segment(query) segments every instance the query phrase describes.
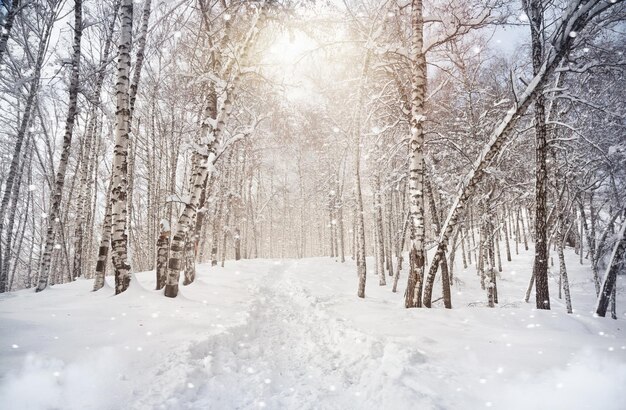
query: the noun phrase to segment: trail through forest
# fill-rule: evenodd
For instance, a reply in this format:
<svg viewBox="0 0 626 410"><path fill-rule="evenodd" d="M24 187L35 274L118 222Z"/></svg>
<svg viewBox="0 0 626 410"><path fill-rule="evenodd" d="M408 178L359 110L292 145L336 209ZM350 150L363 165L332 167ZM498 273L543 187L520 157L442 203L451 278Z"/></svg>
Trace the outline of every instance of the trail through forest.
<svg viewBox="0 0 626 410"><path fill-rule="evenodd" d="M292 279L304 270L311 270L309 263L289 260L269 262L266 273L258 276L258 281L251 289L251 303L246 323L191 345L183 358L189 366L185 385L190 392L183 395L185 404L194 408L319 408L321 402L311 399L325 393L324 408L349 409L358 402L365 406L388 403L388 399L395 396L397 400L421 397L420 402L428 408L436 403L433 392L423 387L406 385L399 380L407 364L414 368L413 373L417 373L417 365L425 363L425 357L413 348L402 349L395 343L386 346L380 337L373 337L346 326L344 320L332 319L323 309L325 302L311 295L311 291L298 286ZM411 359L405 365L389 357L388 352ZM178 399L170 402L167 408L179 408L181 404ZM147 399L146 408L157 408L159 403ZM392 370L391 366L400 366L399 370ZM198 389L188 388L197 385Z"/></svg>

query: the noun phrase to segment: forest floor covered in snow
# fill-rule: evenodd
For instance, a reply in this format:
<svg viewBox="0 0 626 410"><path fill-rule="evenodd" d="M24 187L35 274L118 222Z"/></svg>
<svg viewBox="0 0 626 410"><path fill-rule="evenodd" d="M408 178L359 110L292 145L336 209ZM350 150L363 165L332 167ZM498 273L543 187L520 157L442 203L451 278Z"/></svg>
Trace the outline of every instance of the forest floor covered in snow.
<svg viewBox="0 0 626 410"><path fill-rule="evenodd" d="M555 276L551 281L552 311L538 311L522 301L530 272L532 249L513 256L513 262L504 262L499 284L499 305L492 310L484 306L486 298L472 265L464 272L457 261L458 282L453 285L453 310L446 310L438 304L434 309L403 309L403 296L407 270L403 270L398 293L391 293L391 286L380 287L370 268L365 300L356 298L357 280L353 261L341 264L329 258L227 261L225 268L199 265L197 282L182 289L178 299L167 299L154 288L154 273L139 273L127 293L114 297L110 284L97 293L91 292L92 282L87 280L52 287L41 293L27 290L0 295L0 407L10 409L464 409L494 408L499 409L624 409L626 386L626 315L623 277L618 280L618 320L593 317L594 293L589 266L580 266L572 250L567 255L575 314L567 315L563 301L558 299Z"/></svg>

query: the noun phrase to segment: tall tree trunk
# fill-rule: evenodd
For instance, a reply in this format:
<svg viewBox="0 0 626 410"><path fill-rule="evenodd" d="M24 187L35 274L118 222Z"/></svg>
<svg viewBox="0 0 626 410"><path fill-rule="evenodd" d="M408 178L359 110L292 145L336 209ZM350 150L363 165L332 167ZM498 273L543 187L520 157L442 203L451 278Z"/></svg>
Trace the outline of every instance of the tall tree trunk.
<svg viewBox="0 0 626 410"><path fill-rule="evenodd" d="M387 233L387 244L386 249L387 271L389 276L393 277L394 272L393 263L393 248L394 244L393 237L394 228L393 199L393 190L389 188L389 192L386 196Z"/></svg>
<svg viewBox="0 0 626 410"><path fill-rule="evenodd" d="M543 87L539 86L535 98L534 105L536 157L535 210L535 254L534 261L536 305L537 309L550 309L548 274L547 223L547 170L546 165L547 145L546 141L545 100L543 93ZM532 54L533 75L537 75L541 70L543 62L543 0L525 0L525 9L530 21Z"/></svg>
<svg viewBox="0 0 626 410"><path fill-rule="evenodd" d="M503 230L505 242L505 245L507 260L509 262L512 260L511 255L510 245L509 238L508 221L508 217L506 205L505 204L503 211L504 212L503 217Z"/></svg>
<svg viewBox="0 0 626 410"><path fill-rule="evenodd" d="M563 211L561 207L558 223L556 243L557 245L557 252L559 260L559 264L560 276L562 286L565 297L567 313L573 313L571 299L569 283L564 254L564 247L565 243L563 231L564 231L564 219L562 213Z"/></svg>
<svg viewBox="0 0 626 410"><path fill-rule="evenodd" d="M453 237L452 244L450 252L448 267L449 267L449 278L450 286L454 286L454 272L455 260L456 250L458 246L457 241L458 243L458 238L460 234L460 229L457 229ZM461 241L462 244L462 238Z"/></svg>
<svg viewBox="0 0 626 410"><path fill-rule="evenodd" d="M519 209L518 210L518 219L520 220L521 232L524 245L524 249L528 252L529 248L527 236L527 226L525 223L525 221L522 208L521 208ZM526 224L530 225L529 220Z"/></svg>
<svg viewBox="0 0 626 410"><path fill-rule="evenodd" d="M601 285L598 268L596 249L595 215L595 210L593 206L593 194L590 194L589 202L590 206L590 227L587 224L584 207L584 193L581 193L579 204L581 218L587 237L588 251L590 259L594 283L596 292L596 296L599 296Z"/></svg>
<svg viewBox="0 0 626 410"><path fill-rule="evenodd" d="M384 235L382 209L381 188L380 175L376 172L375 179L374 208L375 216L375 231L376 245L377 269L379 277L379 286L386 286L385 267L385 256Z"/></svg>
<svg viewBox="0 0 626 410"><path fill-rule="evenodd" d="M410 268L405 296L405 308L422 307L422 292L425 267L425 242L424 207L424 144L423 123L425 119L424 110L426 83L426 60L423 51L423 27L422 0L412 0L411 23L412 30L411 43L411 57L413 61L411 73L411 108L409 154L409 193L410 215L410 239L409 264ZM430 294L427 306L430 307Z"/></svg>
<svg viewBox="0 0 626 410"><path fill-rule="evenodd" d="M365 235L364 212L361 184L360 164L361 148L361 109L362 111L365 95L365 85L367 80L371 55L371 51L367 50L364 59L360 78L358 103L356 108L357 112L352 126L354 135L355 153L355 221L355 248L358 282L357 296L360 298L365 298L366 274L366 258Z"/></svg>
<svg viewBox="0 0 626 410"><path fill-rule="evenodd" d="M112 214L111 215L112 206L110 198L111 194L111 181L109 181L109 185L107 189L106 203L105 212L102 229L102 235L98 249L98 254L94 276L94 283L93 292L103 288L105 279L109 252L111 240L111 236Z"/></svg>
<svg viewBox="0 0 626 410"><path fill-rule="evenodd" d="M607 271L602 282L601 290L596 307L596 314L601 317L605 317L608 306L616 285L617 274L619 269L623 268L626 258L626 223L623 223L620 231L618 235L618 240L614 248Z"/></svg>
<svg viewBox="0 0 626 410"><path fill-rule="evenodd" d="M435 228L435 235L439 235L441 227L441 225L433 191L432 184L429 178L426 178L424 184L429 200L429 207L433 224ZM452 305L451 302L450 279L450 275L446 258L442 258L440 262L442 274L442 294L445 308L451 309Z"/></svg>
<svg viewBox="0 0 626 410"><path fill-rule="evenodd" d="M49 215L47 221L47 228L46 237L39 276L39 281L36 291L38 292L44 290L47 286L49 277L51 264L50 264L57 228L60 221L60 210L63 194L63 190L72 141L75 119L77 111L77 103L79 87L79 76L82 30L82 0L74 0L74 28L73 51L71 63L71 72L69 88L69 100L61 155L50 200Z"/></svg>
<svg viewBox="0 0 626 410"><path fill-rule="evenodd" d="M136 139L136 135L139 130L139 124L133 129L133 117L137 93L142 71L148 28L149 19L151 12L151 0L144 0L141 23L136 41L136 45L137 49L132 79L129 86L128 96L129 102L128 131L127 180L127 221L133 221L134 215L134 204L133 199L135 175L135 163L137 154ZM127 246L131 249L135 249L132 243L134 239L133 231L131 229Z"/></svg>
<svg viewBox="0 0 626 410"><path fill-rule="evenodd" d="M402 268L402 253L405 244L406 234L409 224L409 220L410 216L408 214L404 221L402 230L401 235L399 239L399 244L397 253L397 257L396 270L394 275L392 291L394 294L397 290L397 286Z"/></svg>
<svg viewBox="0 0 626 410"><path fill-rule="evenodd" d="M112 218L111 235L112 259L115 270L115 294L123 293L129 287L131 276L131 268L128 258L128 156L130 124L129 89L130 62L130 55L132 36L133 0L122 0L120 16L121 24L121 30L118 49L118 58L116 92L116 111L115 142L112 171L111 206L111 214Z"/></svg>
<svg viewBox="0 0 626 410"><path fill-rule="evenodd" d="M341 263L345 263L345 235L344 231L343 212L343 201L340 196L340 202L339 202L337 211L338 215L338 227L339 233L340 259ZM343 193L343 186L341 190Z"/></svg>
<svg viewBox="0 0 626 410"><path fill-rule="evenodd" d="M205 185L201 193L199 204L202 210L197 212L195 228L195 237L194 237L196 249L198 248L202 230L207 212L208 205L206 205L207 201L209 177L206 179ZM213 120L217 120L217 96L215 86L212 82L209 87L207 99L207 115ZM212 251L212 263L214 259L216 265L217 252L216 243L215 244L214 254ZM215 178L211 178L211 184L214 184Z"/></svg>
<svg viewBox="0 0 626 410"><path fill-rule="evenodd" d="M463 266L464 270L468 268L468 263L466 256L466 247L465 245L468 233L467 234L467 230L464 230L462 225L461 227L460 225L459 230L461 233L461 246L462 256ZM469 249L469 245L468 243L468 247Z"/></svg>
<svg viewBox="0 0 626 410"><path fill-rule="evenodd" d="M162 226L162 230L157 242L156 270L156 290L161 290L165 285L167 273L167 266L169 247L170 243L169 238L169 227L166 228Z"/></svg>

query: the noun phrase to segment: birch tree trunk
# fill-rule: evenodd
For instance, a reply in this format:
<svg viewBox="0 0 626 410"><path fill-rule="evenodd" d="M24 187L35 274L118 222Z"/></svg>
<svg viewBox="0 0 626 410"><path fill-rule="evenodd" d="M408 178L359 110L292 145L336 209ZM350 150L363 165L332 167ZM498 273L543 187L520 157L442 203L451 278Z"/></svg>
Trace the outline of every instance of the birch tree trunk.
<svg viewBox="0 0 626 410"><path fill-rule="evenodd" d="M136 42L137 49L135 63L133 70L133 76L129 86L128 144L127 165L127 219L128 223L133 220L134 216L133 198L135 175L135 159L137 155L137 148L135 142L135 135L140 127L137 125L136 130L133 130L133 116L137 93L143 66L149 19L151 12L151 0L144 0L144 4L142 12L141 24ZM129 235L128 240L127 247L134 249L132 245L133 240L133 235Z"/></svg>
<svg viewBox="0 0 626 410"><path fill-rule="evenodd" d="M508 221L508 216L506 208L506 206L504 206L503 213L503 230L505 242L505 246L507 259L508 262L511 262L512 258L511 259L511 254L509 238Z"/></svg>
<svg viewBox="0 0 626 410"><path fill-rule="evenodd" d="M618 240L614 248L607 271L602 282L601 290L596 307L596 314L601 317L605 317L608 306L616 285L617 274L618 270L623 269L626 258L626 223L623 223L620 231L618 235Z"/></svg>
<svg viewBox="0 0 626 410"><path fill-rule="evenodd" d="M423 50L423 27L422 0L413 0L411 6L411 25L412 29L411 44L411 57L413 61L411 72L411 108L409 154L409 179L410 233L409 272L405 297L405 308L422 307L422 292L425 267L425 254L424 243L425 237L424 214L424 157L424 138L423 131L425 91L426 87L426 62Z"/></svg>
<svg viewBox="0 0 626 410"><path fill-rule="evenodd" d="M206 203L207 199L209 179L209 176L206 181L199 200L199 205L203 211L197 213L195 229L195 235L194 239L196 248L198 247L201 233L204 223L205 217L207 213L207 207ZM215 85L210 83L207 99L207 115L213 120L217 120L217 97ZM212 253L212 263L214 259L216 264L217 247ZM211 178L211 184L214 184L215 178Z"/></svg>
<svg viewBox="0 0 626 410"><path fill-rule="evenodd" d="M48 283L51 264L52 251L53 251L57 227L60 221L60 210L63 194L63 190L72 141L75 119L77 111L77 103L79 87L79 76L82 30L82 0L74 0L74 28L73 51L71 63L71 71L69 89L69 100L62 148L60 160L56 175L48 214L46 237L39 275L39 281L36 291L39 292L45 289Z"/></svg>
<svg viewBox="0 0 626 410"><path fill-rule="evenodd" d="M344 231L343 212L343 200L341 196L340 196L337 213L338 211L338 222L339 238L340 254L341 258L340 259L341 263L345 263L345 235ZM340 195L342 195L343 191L343 186L342 186Z"/></svg>
<svg viewBox="0 0 626 410"><path fill-rule="evenodd" d="M366 274L366 258L365 237L364 210L361 185L360 165L361 147L361 112L363 105L366 81L368 76L371 55L371 51L367 50L364 59L361 74L359 88L359 95L353 127L355 150L355 224L355 247L358 282L357 296L360 298L365 298Z"/></svg>
<svg viewBox="0 0 626 410"><path fill-rule="evenodd" d="M375 216L375 229L377 265L377 269L379 277L379 286L386 286L385 267L384 231L383 224L381 190L380 175L376 172L375 179L374 208Z"/></svg>
<svg viewBox="0 0 626 410"><path fill-rule="evenodd" d="M130 124L129 89L130 55L132 36L133 0L122 0L120 12L121 28L118 50L118 58L116 90L116 109L115 144L113 157L111 199L111 216L112 220L111 233L112 260L115 270L115 294L123 293L130 284L131 267L128 259L128 155Z"/></svg>
<svg viewBox="0 0 626 410"><path fill-rule="evenodd" d="M159 237L157 242L156 273L156 290L161 290L165 285L167 274L167 266L169 247L170 243L169 238L169 234L170 232L163 229Z"/></svg>
<svg viewBox="0 0 626 410"><path fill-rule="evenodd" d="M569 283L565 261L564 252L564 242L565 242L563 229L564 219L562 214L563 210L561 209L558 222L557 233L557 252L559 260L559 264L560 276L562 286L565 297L567 313L573 313L572 307L570 290Z"/></svg>
<svg viewBox="0 0 626 410"><path fill-rule="evenodd" d="M449 309L452 307L451 302L450 279L450 275L446 258L442 258L440 262L442 274L442 294L445 308ZM439 235L441 227L439 216L436 205L431 182L430 179L426 178L424 184L429 200L429 207L432 220L435 230L435 235ZM451 251L451 256L453 255L453 251ZM454 242L452 246L454 249Z"/></svg>
<svg viewBox="0 0 626 410"><path fill-rule="evenodd" d="M396 270L394 276L393 283L392 292L397 292L397 286L402 268L402 252L405 244L406 234L409 224L409 220L410 216L408 214L407 217L404 221L398 248L397 257Z"/></svg>
<svg viewBox="0 0 626 410"><path fill-rule="evenodd" d="M545 110L545 99L542 86L538 86L534 104L534 119L536 154L535 209L535 253L534 262L536 305L537 309L550 309L548 278L547 220L547 211L546 207L547 195L547 180L546 157L547 152ZM525 0L525 9L530 21L532 56L533 74L536 75L540 72L543 60L543 4L542 0Z"/></svg>
<svg viewBox="0 0 626 410"><path fill-rule="evenodd" d="M102 229L102 235L98 249L98 254L94 276L94 284L93 291L96 291L100 289L104 286L111 239L111 233L112 217L111 212L112 206L110 198L111 194L111 181L109 181L109 186L107 189L106 206Z"/></svg>

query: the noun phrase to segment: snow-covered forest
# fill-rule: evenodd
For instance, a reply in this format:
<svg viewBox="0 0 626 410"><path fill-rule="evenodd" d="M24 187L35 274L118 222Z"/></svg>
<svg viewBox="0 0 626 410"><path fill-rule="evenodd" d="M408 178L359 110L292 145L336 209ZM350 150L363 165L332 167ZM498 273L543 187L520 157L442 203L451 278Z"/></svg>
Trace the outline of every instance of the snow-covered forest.
<svg viewBox="0 0 626 410"><path fill-rule="evenodd" d="M626 391L626 4L619 0L0 0L0 409L463 409L492 408L625 409Z"/></svg>

